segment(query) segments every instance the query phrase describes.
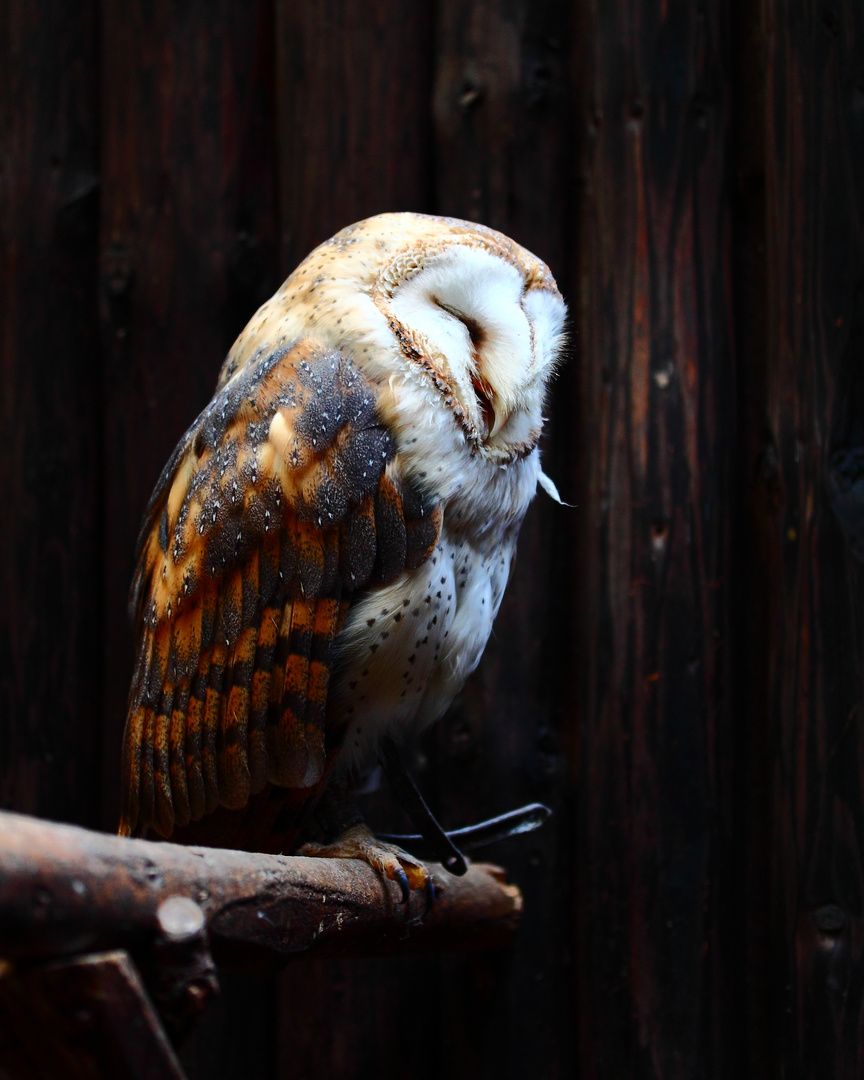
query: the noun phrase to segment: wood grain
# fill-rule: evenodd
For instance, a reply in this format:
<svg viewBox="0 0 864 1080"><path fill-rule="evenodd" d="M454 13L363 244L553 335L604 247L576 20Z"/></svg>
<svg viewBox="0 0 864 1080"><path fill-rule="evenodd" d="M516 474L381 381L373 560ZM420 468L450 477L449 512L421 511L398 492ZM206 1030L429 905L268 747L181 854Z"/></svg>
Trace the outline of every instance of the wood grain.
<svg viewBox="0 0 864 1080"><path fill-rule="evenodd" d="M0 311L0 473L4 482L0 553L0 804L92 824L97 820L102 666L98 613L101 588L99 367L96 295L99 183L95 3L81 3L72 10L60 1L7 3L0 21Z"/></svg>
<svg viewBox="0 0 864 1080"><path fill-rule="evenodd" d="M864 1070L862 947L864 793L861 724L864 581L856 549L855 510L861 497L851 474L841 477L837 455L852 455L864 445L864 385L861 359L864 342L864 157L864 85L861 80L864 15L857 4L763 4L766 61L765 168L767 205L765 262L767 338L764 431L761 459L762 537L771 570L762 587L767 609L770 772L773 787L772 972L775 1054L779 1074L791 1077L855 1077Z"/></svg>
<svg viewBox="0 0 864 1080"><path fill-rule="evenodd" d="M580 444L584 457L584 528L580 538L578 600L582 614L578 695L580 704L577 897L579 1066L585 1076L724 1077L741 1074L730 948L735 940L731 867L734 712L730 689L729 638L731 472L734 413L726 146L729 109L728 30L723 10L678 4L586 5L578 29L582 142L577 327L583 364Z"/></svg>
<svg viewBox="0 0 864 1080"><path fill-rule="evenodd" d="M431 7L428 3L403 4L395 0L323 0L312 5L301 0L277 0L277 65L278 75L281 237L283 263L290 271L316 246L347 225L377 213L406 210L430 213L432 204L429 86L433 53L430 49Z"/></svg>

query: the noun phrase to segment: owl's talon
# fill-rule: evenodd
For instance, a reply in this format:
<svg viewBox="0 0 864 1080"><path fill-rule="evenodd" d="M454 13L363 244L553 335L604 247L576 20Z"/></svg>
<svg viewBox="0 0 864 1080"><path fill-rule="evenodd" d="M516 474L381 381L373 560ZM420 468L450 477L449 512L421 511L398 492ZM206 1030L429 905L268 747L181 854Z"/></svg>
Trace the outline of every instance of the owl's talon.
<svg viewBox="0 0 864 1080"><path fill-rule="evenodd" d="M393 876L400 888L402 903L407 907L410 902L410 893L411 891L407 876L401 866L399 866L393 870Z"/></svg>
<svg viewBox="0 0 864 1080"><path fill-rule="evenodd" d="M346 829L333 844L325 845L310 843L305 844L297 851L299 855L323 858L352 858L361 860L399 886L402 903L409 905L411 892L423 890L427 898L427 914L431 907L435 895L432 877L427 867L398 846L378 840L367 826L361 822Z"/></svg>

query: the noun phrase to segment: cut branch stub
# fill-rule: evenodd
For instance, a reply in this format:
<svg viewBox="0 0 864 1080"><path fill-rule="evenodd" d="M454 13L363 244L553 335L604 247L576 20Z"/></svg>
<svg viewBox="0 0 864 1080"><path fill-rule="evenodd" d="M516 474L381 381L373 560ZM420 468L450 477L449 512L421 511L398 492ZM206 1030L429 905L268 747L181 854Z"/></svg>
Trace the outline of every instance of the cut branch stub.
<svg viewBox="0 0 864 1080"><path fill-rule="evenodd" d="M194 900L182 895L172 895L160 903L156 915L159 930L151 950L139 958L144 980L169 1033L176 1042L181 1042L190 1031L205 1006L220 990L214 962L210 951L204 911Z"/></svg>

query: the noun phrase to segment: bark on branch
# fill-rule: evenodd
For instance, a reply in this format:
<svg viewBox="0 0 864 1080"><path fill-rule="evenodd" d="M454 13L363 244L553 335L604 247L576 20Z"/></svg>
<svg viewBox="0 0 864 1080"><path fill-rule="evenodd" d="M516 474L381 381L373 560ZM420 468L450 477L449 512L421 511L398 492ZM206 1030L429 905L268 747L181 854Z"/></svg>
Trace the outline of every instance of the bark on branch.
<svg viewBox="0 0 864 1080"><path fill-rule="evenodd" d="M132 954L148 952L162 931L157 913L162 903L171 896L188 897L201 907L215 960L224 969L260 972L280 967L293 956L350 956L487 949L505 944L516 930L522 904L520 890L503 882L503 872L488 865L474 864L462 879L433 867L440 890L432 911L426 915L424 896L412 896L408 910L401 904L398 888L358 861L271 856L126 839L0 811L0 956L13 960L47 959L106 949L128 949Z"/></svg>

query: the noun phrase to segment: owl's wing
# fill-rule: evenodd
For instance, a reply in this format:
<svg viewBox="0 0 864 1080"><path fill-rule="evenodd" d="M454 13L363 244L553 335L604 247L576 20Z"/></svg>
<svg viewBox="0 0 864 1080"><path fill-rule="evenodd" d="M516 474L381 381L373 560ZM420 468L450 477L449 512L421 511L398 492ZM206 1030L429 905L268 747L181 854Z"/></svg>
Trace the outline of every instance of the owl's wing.
<svg viewBox="0 0 864 1080"><path fill-rule="evenodd" d="M376 388L343 353L303 340L292 347L255 359L222 388L184 437L160 479L144 520L131 601L138 623L137 657L124 740L122 833L140 832L151 826L164 836L220 807L239 809L268 783L290 789L310 789L323 779L326 758L341 734L337 717L328 733L325 720L335 643L354 593L419 565L429 557L440 533L440 512L400 477L393 437L376 412Z"/></svg>

